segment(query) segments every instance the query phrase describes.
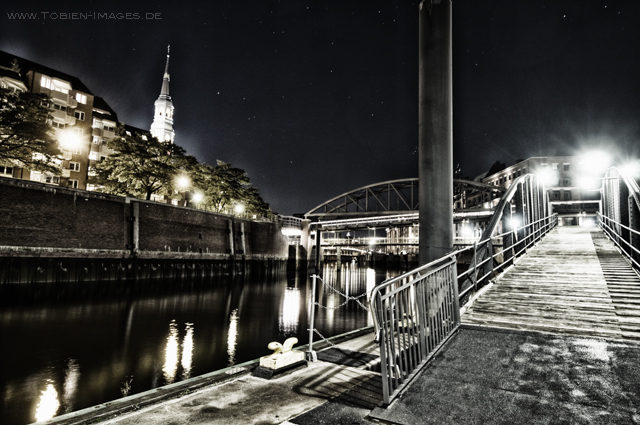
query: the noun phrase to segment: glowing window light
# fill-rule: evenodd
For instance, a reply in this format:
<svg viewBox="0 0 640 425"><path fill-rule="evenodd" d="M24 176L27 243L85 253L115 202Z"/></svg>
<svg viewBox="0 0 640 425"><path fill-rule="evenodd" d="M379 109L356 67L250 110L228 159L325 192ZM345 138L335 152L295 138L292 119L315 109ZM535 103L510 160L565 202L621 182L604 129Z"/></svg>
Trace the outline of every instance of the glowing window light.
<svg viewBox="0 0 640 425"><path fill-rule="evenodd" d="M47 385L45 390L43 391L36 409L36 421L42 421L47 420L53 418L56 414L60 404L58 400L58 394L54 387L52 382L50 380Z"/></svg>
<svg viewBox="0 0 640 425"><path fill-rule="evenodd" d="M182 378L187 380L190 376L192 368L193 342L194 329L192 323L186 323L185 326L186 334L183 341L182 348L182 354L181 365L183 369Z"/></svg>
<svg viewBox="0 0 640 425"><path fill-rule="evenodd" d="M178 341L178 332L177 325L173 319L170 324L169 336L167 338L167 344L165 350L165 363L163 369L165 379L167 384L174 382L178 364L178 350L179 346Z"/></svg>
<svg viewBox="0 0 640 425"><path fill-rule="evenodd" d="M227 346L228 362L229 367L235 365L236 361L235 357L236 353L237 342L238 332L238 322L239 318L238 313L238 309L234 309L231 314L230 317Z"/></svg>

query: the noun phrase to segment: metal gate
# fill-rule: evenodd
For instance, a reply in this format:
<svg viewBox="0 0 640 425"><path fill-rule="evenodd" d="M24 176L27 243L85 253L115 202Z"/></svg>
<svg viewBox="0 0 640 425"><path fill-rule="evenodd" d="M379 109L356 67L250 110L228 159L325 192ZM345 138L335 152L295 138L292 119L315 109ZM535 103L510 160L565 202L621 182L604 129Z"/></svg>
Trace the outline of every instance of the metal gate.
<svg viewBox="0 0 640 425"><path fill-rule="evenodd" d="M372 295L372 310L380 348L381 367L383 387L383 403L388 405L413 378L446 340L453 334L460 324L457 272L455 254L435 261L405 274L389 280L374 288Z"/></svg>

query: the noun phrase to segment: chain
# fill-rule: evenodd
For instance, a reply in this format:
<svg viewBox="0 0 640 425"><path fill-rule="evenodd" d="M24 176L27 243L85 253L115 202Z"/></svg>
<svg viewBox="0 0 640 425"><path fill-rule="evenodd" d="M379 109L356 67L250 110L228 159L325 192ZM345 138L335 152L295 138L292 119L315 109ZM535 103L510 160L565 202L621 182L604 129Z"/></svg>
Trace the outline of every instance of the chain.
<svg viewBox="0 0 640 425"><path fill-rule="evenodd" d="M369 311L369 308L363 304L359 299L368 295L365 291L365 293L355 297L347 295L334 287L330 283L326 283L320 276L316 276L322 283L333 291L341 296L347 300L339 305L335 307L330 307L324 306L316 302L315 304L320 307L329 310L334 310L339 308L347 304L351 300L355 301L360 306L367 311Z"/></svg>
<svg viewBox="0 0 640 425"><path fill-rule="evenodd" d="M328 343L331 347L335 347L336 345L334 344L322 335L318 330L314 328L313 331L323 340ZM308 328L307 330L309 330Z"/></svg>

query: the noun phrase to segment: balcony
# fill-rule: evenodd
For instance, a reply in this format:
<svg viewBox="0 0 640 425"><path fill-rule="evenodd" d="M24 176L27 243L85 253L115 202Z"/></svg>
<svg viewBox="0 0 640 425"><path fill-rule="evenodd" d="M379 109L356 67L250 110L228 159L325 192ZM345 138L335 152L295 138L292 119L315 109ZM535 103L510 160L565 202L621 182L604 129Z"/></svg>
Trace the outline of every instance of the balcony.
<svg viewBox="0 0 640 425"><path fill-rule="evenodd" d="M65 124L70 125L72 126L76 124L76 119L74 115L72 115L66 114L65 119Z"/></svg>
<svg viewBox="0 0 640 425"><path fill-rule="evenodd" d="M69 105L69 95L66 93L61 92L56 90L50 90L48 94L49 94L51 98L59 101L62 102L67 106Z"/></svg>

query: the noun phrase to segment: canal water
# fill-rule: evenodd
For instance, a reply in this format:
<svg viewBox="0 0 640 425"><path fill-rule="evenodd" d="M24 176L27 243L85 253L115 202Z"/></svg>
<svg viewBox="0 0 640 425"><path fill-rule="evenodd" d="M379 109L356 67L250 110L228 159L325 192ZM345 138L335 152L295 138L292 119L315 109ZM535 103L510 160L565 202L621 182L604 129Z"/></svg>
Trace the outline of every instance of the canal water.
<svg viewBox="0 0 640 425"><path fill-rule="evenodd" d="M267 348L268 343L296 336L300 345L308 343L308 305L311 294L311 278L305 273L289 273L282 267L267 273L247 273L233 276L220 275L205 279L150 279L133 283L126 281L105 281L6 284L0 285L0 423L8 425L29 423L85 408L251 360L272 353ZM338 273L335 265L323 268L323 282L318 281L316 296L321 307L316 307L315 326L322 335L328 337L373 324L369 313L355 301L347 301L340 293L354 297L367 304L367 293L378 283L401 272L375 270L346 263Z"/></svg>

